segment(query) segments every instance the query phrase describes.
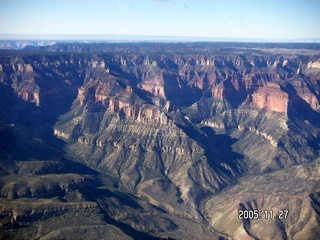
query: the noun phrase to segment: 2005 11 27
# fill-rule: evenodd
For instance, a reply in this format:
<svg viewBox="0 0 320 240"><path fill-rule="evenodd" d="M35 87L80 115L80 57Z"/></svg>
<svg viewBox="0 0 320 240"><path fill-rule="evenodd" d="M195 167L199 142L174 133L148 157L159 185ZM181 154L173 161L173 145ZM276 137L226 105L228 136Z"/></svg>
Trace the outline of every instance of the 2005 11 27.
<svg viewBox="0 0 320 240"><path fill-rule="evenodd" d="M269 210L265 210L261 212L260 211L256 209L252 210L248 210L244 209L246 210L239 210L238 213L238 219L246 219L250 220L257 219L278 219L282 220L283 219L287 219L289 212L289 210L283 209L283 210L281 209L277 211Z"/></svg>

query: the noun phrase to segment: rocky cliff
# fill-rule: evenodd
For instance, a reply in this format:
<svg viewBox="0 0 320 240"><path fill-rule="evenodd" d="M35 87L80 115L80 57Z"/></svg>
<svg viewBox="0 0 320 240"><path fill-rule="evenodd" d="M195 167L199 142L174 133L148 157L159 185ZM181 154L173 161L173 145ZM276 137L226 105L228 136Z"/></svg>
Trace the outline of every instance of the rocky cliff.
<svg viewBox="0 0 320 240"><path fill-rule="evenodd" d="M299 166L303 169L309 169L319 156L320 128L319 118L320 114L320 50L314 46L297 46L288 51L291 46L238 45L200 44L157 44L56 45L32 52L11 53L3 52L0 58L1 115L1 174L6 175L21 176L21 181L9 176L1 177L1 192L5 205L19 204L11 198L49 198L57 194L69 203L64 209L73 209L72 204L80 201L81 195L93 204L91 218L101 227L103 223L92 216L102 214L108 219L107 223L118 227L113 230L106 224L101 232L115 232L129 236L178 237L188 225L196 231L187 237L198 238L238 237L257 238L270 237L276 231L280 238L295 238L317 225L319 180L316 173L312 172L314 179L310 181L300 175ZM298 217L282 223L251 223L239 221L236 216L238 208L255 204L257 208L275 208L271 201L282 187L292 187L294 183L279 177L282 171L289 171L309 187L304 188L299 196L290 200L289 193L283 193L282 199L276 201L292 212L300 211L294 204L295 199L311 203L303 210L314 217L309 221ZM263 184L269 176L279 180L280 187L267 197L263 192ZM67 166L71 161L97 171L84 174L75 168L71 172ZM243 185L248 189L257 188L255 198L248 197L250 190L241 190ZM122 197L129 198L140 207L123 204ZM146 223L140 216L145 210L151 219L159 218ZM263 236L257 229L266 225L271 230ZM115 210L123 207L125 215L134 212L128 219ZM68 210L70 214L86 212L88 207L80 207L80 211ZM90 197L84 188L91 186L95 193ZM209 232L204 225L206 221L215 232ZM57 183L57 172L63 176L61 183ZM55 236L53 232L42 232L43 236ZM47 185L38 180L37 175L42 176ZM101 190L107 181L109 190ZM226 220L232 217L231 225L226 224ZM235 197L231 200L227 197L228 193ZM65 205L55 201L51 204ZM227 187L226 194L220 194ZM30 184L24 185L25 178Z"/></svg>

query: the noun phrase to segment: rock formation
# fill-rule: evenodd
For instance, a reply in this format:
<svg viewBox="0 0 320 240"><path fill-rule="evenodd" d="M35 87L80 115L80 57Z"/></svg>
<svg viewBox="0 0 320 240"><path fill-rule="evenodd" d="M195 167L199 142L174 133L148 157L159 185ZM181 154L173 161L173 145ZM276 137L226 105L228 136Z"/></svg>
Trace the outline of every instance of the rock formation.
<svg viewBox="0 0 320 240"><path fill-rule="evenodd" d="M34 238L58 238L67 234L99 231L98 237L108 233L128 238L180 238L217 239L221 237L269 238L290 239L300 238L304 234L310 239L320 233L311 231L319 226L319 180L318 167L320 132L320 65L320 50L311 45L293 47L290 51L279 50L277 45L246 45L242 46L218 43L170 44L76 44L58 44L39 49L27 49L22 52L1 53L0 58L0 174L0 203L2 228L9 237L17 237L23 234L23 225L30 222L38 229L38 233L32 233ZM242 221L237 218L238 209L279 211L279 205L290 212L290 219L271 221ZM64 221L66 226L51 227L55 221ZM303 218L300 212L308 213L309 219ZM86 227L86 217L93 222ZM81 215L77 221L69 220ZM13 227L17 233L9 232ZM264 234L262 228L269 229Z"/></svg>
<svg viewBox="0 0 320 240"><path fill-rule="evenodd" d="M286 112L288 107L288 94L282 91L281 90L279 85L273 83L269 83L265 86L260 88L252 94L252 104L253 106L261 109L265 108L269 111L280 112Z"/></svg>

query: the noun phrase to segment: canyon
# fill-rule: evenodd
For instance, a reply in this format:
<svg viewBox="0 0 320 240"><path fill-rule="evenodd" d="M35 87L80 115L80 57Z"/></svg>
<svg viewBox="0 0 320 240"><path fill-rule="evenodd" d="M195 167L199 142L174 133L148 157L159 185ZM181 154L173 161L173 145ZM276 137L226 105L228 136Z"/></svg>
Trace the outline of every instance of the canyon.
<svg viewBox="0 0 320 240"><path fill-rule="evenodd" d="M113 239L318 239L320 234L320 44L307 43L205 43L59 43L42 47L29 47L19 50L0 50L0 226L3 239L31 238L36 239L81 238L88 236L93 239L103 238L107 234ZM283 219L239 219L239 210L279 211L289 210L288 218Z"/></svg>

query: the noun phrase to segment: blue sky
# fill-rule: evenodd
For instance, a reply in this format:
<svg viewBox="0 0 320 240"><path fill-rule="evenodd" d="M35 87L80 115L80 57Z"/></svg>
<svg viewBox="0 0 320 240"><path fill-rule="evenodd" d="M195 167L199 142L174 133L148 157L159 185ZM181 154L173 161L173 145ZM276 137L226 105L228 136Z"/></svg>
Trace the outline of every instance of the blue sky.
<svg viewBox="0 0 320 240"><path fill-rule="evenodd" d="M95 35L99 34L124 35L171 36L243 39L286 39L309 38L320 38L320 0L198 0L41 0L0 0L0 34L74 34Z"/></svg>

